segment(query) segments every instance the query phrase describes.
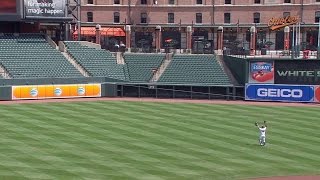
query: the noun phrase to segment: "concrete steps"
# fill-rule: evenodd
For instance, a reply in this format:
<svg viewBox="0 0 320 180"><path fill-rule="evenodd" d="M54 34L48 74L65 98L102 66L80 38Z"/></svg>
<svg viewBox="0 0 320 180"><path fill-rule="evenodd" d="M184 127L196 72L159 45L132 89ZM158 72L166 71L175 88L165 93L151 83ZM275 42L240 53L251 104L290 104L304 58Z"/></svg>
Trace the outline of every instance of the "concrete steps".
<svg viewBox="0 0 320 180"><path fill-rule="evenodd" d="M171 53L168 54L167 53L165 59L160 66L155 72L153 76L150 81L150 82L154 82L158 81L161 76L171 62L172 60L173 54Z"/></svg>
<svg viewBox="0 0 320 180"><path fill-rule="evenodd" d="M82 75L86 77L90 77L89 72L88 72L79 64L78 64L76 60L70 56L68 52L61 52L68 61L79 71Z"/></svg>

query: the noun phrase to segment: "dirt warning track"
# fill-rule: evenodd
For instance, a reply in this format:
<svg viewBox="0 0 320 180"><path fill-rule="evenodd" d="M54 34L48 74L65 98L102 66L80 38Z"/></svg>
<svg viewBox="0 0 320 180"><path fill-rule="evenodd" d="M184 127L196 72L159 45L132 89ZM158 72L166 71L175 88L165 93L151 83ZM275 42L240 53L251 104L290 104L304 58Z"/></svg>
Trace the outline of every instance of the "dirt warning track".
<svg viewBox="0 0 320 180"><path fill-rule="evenodd" d="M295 103L273 102L265 102L243 101L239 100L237 101L215 100L207 100L185 99L167 99L145 98L120 98L116 97L118 98L84 98L62 99L48 99L30 100L26 100L4 101L0 101L0 104L6 105L7 104L21 104L40 103L61 102L82 102L103 101L122 101L143 102L153 102L174 103L192 103L213 104L221 104L244 105L265 106L278 106L311 107L320 107L320 104L312 103Z"/></svg>

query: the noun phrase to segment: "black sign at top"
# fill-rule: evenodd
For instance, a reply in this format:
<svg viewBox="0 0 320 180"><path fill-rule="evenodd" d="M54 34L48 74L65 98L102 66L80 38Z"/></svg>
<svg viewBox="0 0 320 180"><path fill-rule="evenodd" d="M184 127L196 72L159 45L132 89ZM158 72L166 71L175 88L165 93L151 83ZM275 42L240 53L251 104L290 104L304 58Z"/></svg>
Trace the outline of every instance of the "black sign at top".
<svg viewBox="0 0 320 180"><path fill-rule="evenodd" d="M24 0L24 6L25 8L24 13L26 18L57 18L57 17L61 18L66 17L65 11L66 5L66 0Z"/></svg>
<svg viewBox="0 0 320 180"><path fill-rule="evenodd" d="M277 60L275 64L275 84L292 84L311 85L316 85L320 84L320 61L318 60Z"/></svg>

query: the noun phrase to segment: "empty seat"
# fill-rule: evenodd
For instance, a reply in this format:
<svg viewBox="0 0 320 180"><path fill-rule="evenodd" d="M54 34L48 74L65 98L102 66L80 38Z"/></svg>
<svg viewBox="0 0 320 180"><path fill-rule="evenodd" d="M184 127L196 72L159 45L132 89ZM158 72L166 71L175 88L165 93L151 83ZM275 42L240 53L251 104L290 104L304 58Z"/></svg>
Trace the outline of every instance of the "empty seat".
<svg viewBox="0 0 320 180"><path fill-rule="evenodd" d="M162 63L165 58L165 55L161 54L137 54L129 53L124 56L124 57L126 64L127 64L129 73L130 81L135 82L149 82L153 75L153 69L158 69Z"/></svg>
<svg viewBox="0 0 320 180"><path fill-rule="evenodd" d="M74 41L66 41L64 42L67 48L68 53L92 76L97 77L107 77L116 79L121 80L128 80L126 74L127 74L125 65L121 64L117 64L116 57L115 57L108 51L101 49L97 49L82 45L81 43Z"/></svg>
<svg viewBox="0 0 320 180"><path fill-rule="evenodd" d="M83 77L81 73L71 64L67 60L61 53L61 52L50 46L43 35L39 34L20 34L16 35L12 34L5 34L4 36L0 36L0 63L3 65L13 78L37 78L52 77L56 78L61 77Z"/></svg>
<svg viewBox="0 0 320 180"><path fill-rule="evenodd" d="M227 74L223 70L220 64L216 60L214 55L175 55L170 63L157 82L165 83L188 84L205 84L226 85L230 85L231 82Z"/></svg>

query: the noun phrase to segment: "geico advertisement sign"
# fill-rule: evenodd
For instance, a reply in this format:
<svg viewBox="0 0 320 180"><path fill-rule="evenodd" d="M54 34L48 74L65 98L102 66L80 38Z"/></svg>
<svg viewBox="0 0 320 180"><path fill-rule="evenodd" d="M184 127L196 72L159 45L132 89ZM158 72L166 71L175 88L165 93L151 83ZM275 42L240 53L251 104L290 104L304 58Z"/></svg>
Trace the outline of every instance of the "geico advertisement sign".
<svg viewBox="0 0 320 180"><path fill-rule="evenodd" d="M271 89L263 88L259 88L257 91L257 96L262 97L287 97L287 98L291 97L295 98L299 98L303 97L303 91L300 89L277 89L269 88Z"/></svg>
<svg viewBox="0 0 320 180"><path fill-rule="evenodd" d="M312 86L308 86L286 85L275 85L263 84L265 85L257 84L248 84L246 85L245 94L245 99L247 100L251 100L272 101L277 101L298 102L309 102L314 101L314 87Z"/></svg>

